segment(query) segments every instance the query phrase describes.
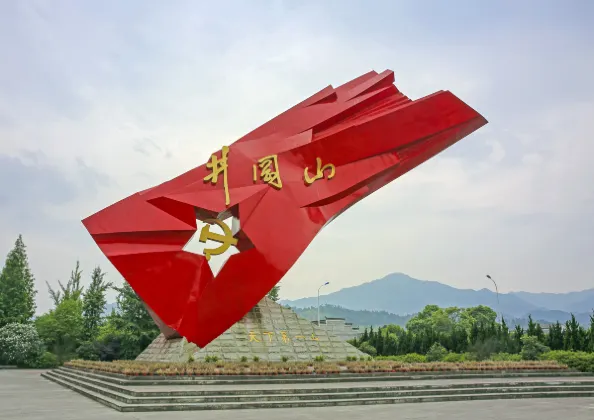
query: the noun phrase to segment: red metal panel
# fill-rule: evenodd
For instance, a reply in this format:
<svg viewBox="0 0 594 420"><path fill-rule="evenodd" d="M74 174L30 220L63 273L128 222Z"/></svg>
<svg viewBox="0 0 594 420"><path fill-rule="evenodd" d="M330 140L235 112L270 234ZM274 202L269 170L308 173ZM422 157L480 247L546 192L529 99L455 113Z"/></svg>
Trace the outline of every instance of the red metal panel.
<svg viewBox="0 0 594 420"><path fill-rule="evenodd" d="M370 72L338 88L328 87L251 132L215 155L219 162L226 156L226 169L220 173L216 182L205 181L214 167L204 164L165 183L133 195L85 219L83 223L107 257L151 310L162 328L170 335L175 331L202 348L238 321L276 285L304 251L324 225L358 201L415 167L487 123L483 117L451 93L444 90L412 102L393 85L393 72L380 73ZM231 256L218 274L214 275L204 256L187 252L182 249L197 230L194 215L201 220L233 216L239 219L241 231L234 233L239 253ZM269 163L273 171L264 178L258 160L273 155Z"/></svg>

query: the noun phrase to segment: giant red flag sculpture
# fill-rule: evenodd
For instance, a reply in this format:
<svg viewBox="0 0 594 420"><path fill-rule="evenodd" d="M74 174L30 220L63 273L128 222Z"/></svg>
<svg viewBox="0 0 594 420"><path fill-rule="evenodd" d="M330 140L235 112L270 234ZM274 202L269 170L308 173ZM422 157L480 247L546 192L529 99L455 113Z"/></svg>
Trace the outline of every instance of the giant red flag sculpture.
<svg viewBox="0 0 594 420"><path fill-rule="evenodd" d="M277 284L324 226L357 202L476 130L488 121L447 90L413 101L396 89L392 70L381 73L370 72L337 88L329 86L214 154L208 162L158 186L137 193L85 219L84 224L102 251L150 309L151 313L164 332L176 332L202 348L237 322ZM230 257L215 277L207 261L211 256L225 252L233 245L240 252ZM201 255L182 250L194 234L200 235L200 242L214 242L220 244ZM232 232L222 221L233 216L235 228ZM207 224L198 233L196 219Z"/></svg>

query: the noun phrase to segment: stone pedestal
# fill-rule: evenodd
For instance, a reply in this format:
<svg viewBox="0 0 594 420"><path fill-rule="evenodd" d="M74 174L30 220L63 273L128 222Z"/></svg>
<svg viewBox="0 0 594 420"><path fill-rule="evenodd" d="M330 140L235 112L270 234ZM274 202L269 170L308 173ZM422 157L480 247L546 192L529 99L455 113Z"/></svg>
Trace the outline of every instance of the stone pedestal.
<svg viewBox="0 0 594 420"><path fill-rule="evenodd" d="M361 357L366 355L330 332L313 324L309 321L299 317L295 312L278 304L267 298L265 298L243 318L215 340L202 349L182 338L167 338L162 334L153 341L145 351L138 356L138 361L187 362L191 356L195 361L202 361L208 356L215 356L222 361L240 361L244 358L251 362L256 357L261 361L280 361L284 360L301 361L313 361L318 355L329 361L345 360L349 356Z"/></svg>

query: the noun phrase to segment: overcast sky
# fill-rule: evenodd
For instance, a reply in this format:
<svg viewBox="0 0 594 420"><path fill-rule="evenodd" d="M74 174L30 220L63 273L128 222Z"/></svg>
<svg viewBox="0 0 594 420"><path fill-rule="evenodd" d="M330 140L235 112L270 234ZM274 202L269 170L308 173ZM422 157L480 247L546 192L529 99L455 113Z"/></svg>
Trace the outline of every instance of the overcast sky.
<svg viewBox="0 0 594 420"><path fill-rule="evenodd" d="M594 137L594 2L588 1L350 1L182 1L0 0L0 254L7 254L19 233L23 234L39 290L39 311L51 306L44 282L65 281L78 258L85 272L85 283L94 265L100 264L114 283L123 281L99 250L79 220L128 195L164 181L205 162L211 153L331 83L336 86L371 70L394 69L397 87L414 100L440 89L449 90L483 114L490 124L358 204L326 227L282 281L281 297L292 298L314 295L320 283L330 281L327 292L373 280L395 271L464 288L491 287L484 274L492 274L501 290L568 291L594 287Z"/></svg>

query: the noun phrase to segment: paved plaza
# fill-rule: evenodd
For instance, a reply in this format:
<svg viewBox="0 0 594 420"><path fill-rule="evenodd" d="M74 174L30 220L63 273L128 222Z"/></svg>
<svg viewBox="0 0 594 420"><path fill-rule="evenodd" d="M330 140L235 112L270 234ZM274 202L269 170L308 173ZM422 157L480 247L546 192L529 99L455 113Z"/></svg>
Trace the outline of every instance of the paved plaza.
<svg viewBox="0 0 594 420"><path fill-rule="evenodd" d="M184 420L188 419L215 420L240 419L251 420L315 419L322 420L358 420L364 418L375 420L393 420L396 415L398 419L481 420L493 419L500 420L590 420L594 418L594 399L586 398L564 399L539 399L406 404L317 408L207 411L134 413L120 413L40 377L41 370L0 370L0 419L5 420L87 420L150 419Z"/></svg>

